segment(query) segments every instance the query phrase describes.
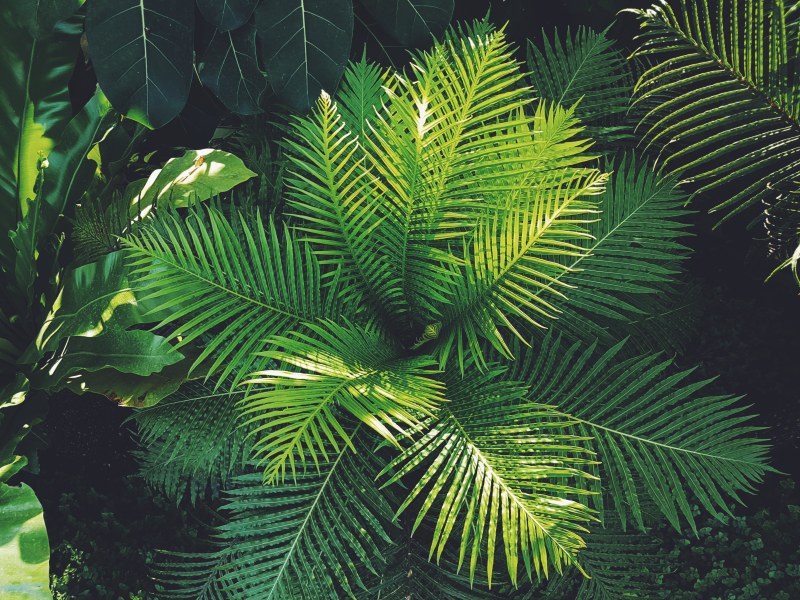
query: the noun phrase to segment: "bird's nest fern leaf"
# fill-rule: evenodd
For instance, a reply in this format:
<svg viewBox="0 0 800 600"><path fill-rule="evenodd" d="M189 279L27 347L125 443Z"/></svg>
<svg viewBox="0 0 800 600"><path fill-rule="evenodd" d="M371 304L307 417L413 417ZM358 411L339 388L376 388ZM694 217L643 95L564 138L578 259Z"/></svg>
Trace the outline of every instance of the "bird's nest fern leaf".
<svg viewBox="0 0 800 600"><path fill-rule="evenodd" d="M422 419L433 415L443 400L444 385L433 376L437 373L434 360L425 356L406 356L375 329L360 328L348 322L341 325L328 320L306 326L310 333L295 332L286 336L273 336L270 344L276 348L261 354L282 368L259 371L243 383L260 387L250 391L239 405L246 425L253 425L254 453L264 467L264 476L267 484L284 480L287 468L296 477L296 464L315 463L328 460L326 447L338 453L348 447L354 450L350 436L341 422L342 413L348 414L367 425L387 440L397 445L396 436L417 427Z"/></svg>
<svg viewBox="0 0 800 600"><path fill-rule="evenodd" d="M307 465L299 470L296 479L273 486L264 486L261 471L254 464L250 471L236 477L227 493L228 502L221 508L228 520L216 528L215 541L218 549L200 554L166 553L155 570L156 577L166 591L164 597L203 600L218 600L234 598L258 598L264 600L314 599L355 597L355 592L366 588L362 578L369 573L376 574L384 569L382 549L390 542L394 519L391 509L374 485L375 460L367 450L356 455L344 447L337 452L330 452L330 462ZM354 438L354 443L361 446L364 440Z"/></svg>
<svg viewBox="0 0 800 600"><path fill-rule="evenodd" d="M551 564L560 573L566 565L575 564L575 555L583 546L584 525L593 518L592 512L579 500L588 493L585 479L593 477L584 470L594 459L581 445L586 440L569 432L572 420L549 406L528 402L526 386L512 381L497 380L502 369L491 367L485 372L447 382L449 403L428 424L427 430L383 470L385 485L399 481L411 472L420 471L415 483L399 509L400 514L414 504L418 512L413 529L417 529L429 513L437 515L430 553L439 559L452 535L459 540L459 570L469 554L469 575L474 578L480 554L484 556L491 587L493 566L500 547L512 581L516 586L520 562L530 578L547 576Z"/></svg>
<svg viewBox="0 0 800 600"><path fill-rule="evenodd" d="M601 466L596 472L610 496L624 528L630 518L643 530L642 495L649 496L674 526L679 529L681 516L694 528L691 504L695 501L712 513L730 512L726 497L740 501L741 492L750 493L770 468L766 465L767 449L765 441L751 435L763 428L754 425L738 397L700 395L709 382L692 380L690 371L671 371L672 362L653 354L617 361L625 341L604 352L597 351L596 344L582 347L580 343L567 345L551 334L535 352L522 352L507 376L530 384L530 401L552 403L575 420L575 434L592 439L590 445L597 453ZM603 517L603 495L598 493L591 497ZM601 484L598 478L593 485L599 493Z"/></svg>
<svg viewBox="0 0 800 600"><path fill-rule="evenodd" d="M288 229L260 219L248 224L241 214L235 213L229 221L217 208L203 207L192 210L184 220L173 214L162 214L133 237L125 240L136 288L142 291L142 301L151 306L153 311L165 315L157 327L170 327L169 339L177 340L177 347L203 342L204 346L192 369L209 362L208 377L218 372L217 386L230 376L234 385L250 372L263 366L256 353L265 349L265 343L272 335L292 330L320 318L348 313L338 300L336 279L324 287L317 259L309 247L294 240Z"/></svg>

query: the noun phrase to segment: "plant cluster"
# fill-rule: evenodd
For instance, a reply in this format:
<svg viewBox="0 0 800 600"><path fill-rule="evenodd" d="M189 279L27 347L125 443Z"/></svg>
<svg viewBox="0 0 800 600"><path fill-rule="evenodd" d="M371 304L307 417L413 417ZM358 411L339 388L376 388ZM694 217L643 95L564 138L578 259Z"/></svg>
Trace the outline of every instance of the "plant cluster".
<svg viewBox="0 0 800 600"><path fill-rule="evenodd" d="M158 598L528 598L573 593L579 598L657 597L667 580L651 536L660 523L704 535L702 513L735 525L731 503L754 491L768 471L766 441L738 396L717 393L691 370L679 369L668 356L681 351L691 327L691 293L682 281L688 231L685 184L697 195L729 190L721 205L743 209L778 195L781 208L790 206L794 173L792 30L796 11L777 0L718 0L716 5L663 2L639 14L646 30L638 58L663 59L647 67L625 59L605 33L581 29L528 44L526 74L505 34L485 21L447 28L453 2L362 2L400 41L418 46L405 69L386 69L363 58L346 66L354 20L350 1L109 2L67 0L1 9L9 34L0 44L9 80L3 117L18 134L1 145L0 283L10 292L0 305L0 555L18 568L0 586L25 585L46 598L48 553L41 508L30 487L5 484L34 458L28 433L45 412L47 396L62 390L101 394L134 411L142 479L181 507L211 508L207 534L186 548L166 548L151 567ZM268 130L280 138L252 144L258 118L234 121L234 133L202 149L174 149L166 162L142 149L147 127L160 127L178 114L188 99L195 63L201 80L238 116L259 112L266 80L294 112ZM100 87L74 111L68 86L82 35ZM92 578L76 545L68 568L52 581L56 593L73 594L76 582L110 593ZM729 577L720 561L710 579ZM214 26L207 37L195 12Z"/></svg>

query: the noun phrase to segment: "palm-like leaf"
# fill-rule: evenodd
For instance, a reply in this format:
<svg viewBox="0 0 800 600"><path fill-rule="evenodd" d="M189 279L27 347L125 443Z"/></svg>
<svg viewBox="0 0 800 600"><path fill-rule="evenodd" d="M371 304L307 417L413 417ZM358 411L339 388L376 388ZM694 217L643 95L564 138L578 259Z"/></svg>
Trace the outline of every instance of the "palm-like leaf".
<svg viewBox="0 0 800 600"><path fill-rule="evenodd" d="M239 430L236 403L245 394L244 389L231 392L224 390L215 391L213 387L199 382L188 382L179 390L152 407L138 411L134 415L143 447L141 473L148 484L162 490L177 502L187 495L192 503L203 497L209 488L214 492L224 488L232 476L241 472L248 458L250 448L244 439L244 432Z"/></svg>
<svg viewBox="0 0 800 600"><path fill-rule="evenodd" d="M584 523L592 519L591 512L577 499L586 493L584 466L593 459L579 445L581 439L569 433L570 419L549 406L526 401L527 387L512 381L497 381L500 370L495 367L484 373L448 383L449 404L428 424L427 431L384 469L387 485L419 469L423 470L398 512L404 511L416 500L419 504L414 530L431 510L438 511L430 554L440 557L454 529L460 529L459 568L470 551L470 577L474 578L479 554L485 553L490 587L498 540L502 539L504 555L512 581L516 584L520 561L530 577L547 575L550 562L560 573L565 565L573 564L575 555L584 545L581 535Z"/></svg>
<svg viewBox="0 0 800 600"><path fill-rule="evenodd" d="M689 251L681 242L688 234L684 218L689 212L684 208L685 196L677 189L673 178L656 175L648 163L630 155L608 163L605 170L613 172L600 201L601 211L596 221L589 226L591 237L583 242L583 252L565 259L566 270L556 276L561 283L569 288L565 298L554 298L553 303L559 310L559 319L555 327L575 337L591 340L598 338L615 342L633 330L625 324L643 321L673 308L666 300L671 299L675 302L677 279L682 271L680 263Z"/></svg>
<svg viewBox="0 0 800 600"><path fill-rule="evenodd" d="M307 473L298 474L296 481L265 487L259 469L235 478L224 509L229 520L217 529L218 550L201 554L167 554L155 573L167 591L167 597L201 600L220 600L234 598L254 598L276 600L351 597L358 588L365 588L359 571L362 567L375 573L382 569L381 547L390 542L387 530L391 529L392 515L389 506L372 484L375 470L367 451L357 456L342 448L332 462L319 465L320 474L312 463Z"/></svg>
<svg viewBox="0 0 800 600"><path fill-rule="evenodd" d="M170 339L178 339L177 348L194 342L206 344L191 369L211 358L208 375L219 371L218 386L231 374L234 383L259 366L255 352L265 349L265 343L272 335L295 329L301 324L323 317L341 314L342 309L332 301L338 294L322 295L318 262L309 248L294 241L286 227L280 233L273 223L265 224L259 218L249 225L239 213L230 221L216 208L204 208L193 211L184 221L173 214L163 214L135 237L125 240L136 282L133 286L143 290L143 301L149 303L155 312L169 312L158 327L171 326Z"/></svg>
<svg viewBox="0 0 800 600"><path fill-rule="evenodd" d="M731 190L711 209L728 211L724 218L762 201L770 203L777 193L793 188L800 179L800 105L797 101L800 87L797 77L797 46L786 19L786 8L783 0L679 0L671 4L663 0L648 9L634 11L642 21L641 45L635 56L660 61L644 72L636 87L638 104L647 108L639 126L646 146L662 148L665 156L660 168L680 172L687 182L695 183L696 194L719 189Z"/></svg>
<svg viewBox="0 0 800 600"><path fill-rule="evenodd" d="M609 490L623 527L630 515L639 528L644 528L640 496L645 493L677 529L680 525L680 514L694 527L690 501L695 501L711 512L728 511L725 495L740 501L740 492L751 492L769 468L765 463L767 448L764 441L750 436L761 428L751 425L751 418L733 396L702 396L698 394L710 381L691 381L691 371L670 372L671 362L652 354L615 362L625 342L602 353L593 345L581 349L580 343L565 347L557 337L550 336L535 353L529 352L514 364L510 377L523 379L530 384L532 402L548 400L577 421L575 434L589 438L602 464L603 485ZM602 494L591 496L603 515Z"/></svg>
<svg viewBox="0 0 800 600"><path fill-rule="evenodd" d="M588 28L580 27L573 33L568 30L562 40L557 30L551 39L544 34L541 48L528 41L528 66L534 89L542 97L566 107L577 104L576 113L590 128L591 136L606 144L629 135L623 122L628 109L633 88L633 77L627 62L604 32L597 33Z"/></svg>
<svg viewBox="0 0 800 600"><path fill-rule="evenodd" d="M264 476L268 483L283 480L287 466L296 476L296 463L329 461L326 447L330 446L334 452L343 452L347 446L354 450L350 437L340 421L339 413L343 411L362 421L385 438L396 444L395 435L419 424L421 418L432 415L442 398L443 385L434 378L434 361L427 357L402 357L398 349L375 330L359 328L349 323L342 326L329 321L308 325L309 335L297 332L289 336L275 336L271 340L278 349L263 353L264 357L295 370L270 369L255 373L245 384L260 386L239 403L247 424L258 424L251 434L256 436L255 453L266 464Z"/></svg>

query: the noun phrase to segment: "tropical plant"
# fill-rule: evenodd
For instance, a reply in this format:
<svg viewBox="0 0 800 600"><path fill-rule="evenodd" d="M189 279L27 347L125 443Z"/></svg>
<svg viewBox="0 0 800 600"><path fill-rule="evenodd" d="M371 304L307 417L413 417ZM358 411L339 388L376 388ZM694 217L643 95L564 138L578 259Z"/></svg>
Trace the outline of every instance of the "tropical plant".
<svg viewBox="0 0 800 600"><path fill-rule="evenodd" d="M753 207L759 210L773 244L773 249L796 269L800 250L796 250L800 223L796 198L800 167L797 159L799 119L798 89L797 3L780 0L681 0L670 2L663 0L648 9L632 10L642 22L641 44L634 56L650 63L636 86L636 104L643 112L639 126L643 145L660 153L660 171L679 173L682 182L693 189L693 195L714 200L710 211L720 211L722 221Z"/></svg>
<svg viewBox="0 0 800 600"><path fill-rule="evenodd" d="M307 110L322 89L334 92L349 57L354 23L353 0L240 0L220 2L213 0L177 0L165 3L148 0L89 0L86 12L86 33L89 52L100 86L118 111L150 127L161 127L178 115L187 102L194 75L195 60L200 81L231 111L244 116L261 111L261 97L269 83L281 101L296 109ZM453 0L394 0L387 2L363 0L362 5L396 39L404 45L427 43L447 26L453 11ZM76 8L81 2L62 0L67 13L66 4ZM262 52L257 53L257 38Z"/></svg>
<svg viewBox="0 0 800 600"><path fill-rule="evenodd" d="M584 557L588 532L612 523L643 530L651 513L695 527L692 502L716 514L729 511L727 501L753 489L766 471L766 446L735 397L702 395L705 385L654 352L637 353L635 327L673 275L684 235L682 197L642 159L620 158L610 186L572 108L533 99L504 35L482 23L451 31L429 51L415 53L408 72L384 72L363 62L346 70L338 102L324 92L310 115L295 117L289 139L285 221L230 206L194 206L185 216L165 209L123 241L132 289L159 319L155 328L175 350L192 357L191 373L205 382L138 414L152 458L148 464L164 467L159 486L195 500L206 494L203 478L225 488L221 517L206 553L169 553L157 573L167 596L192 598L405 597L421 585L412 575L398 579L392 541L422 543L441 566L422 575L431 597L465 597L467 585L483 584L499 595L572 567L586 572L604 561ZM586 331L603 331L600 343L585 343Z"/></svg>

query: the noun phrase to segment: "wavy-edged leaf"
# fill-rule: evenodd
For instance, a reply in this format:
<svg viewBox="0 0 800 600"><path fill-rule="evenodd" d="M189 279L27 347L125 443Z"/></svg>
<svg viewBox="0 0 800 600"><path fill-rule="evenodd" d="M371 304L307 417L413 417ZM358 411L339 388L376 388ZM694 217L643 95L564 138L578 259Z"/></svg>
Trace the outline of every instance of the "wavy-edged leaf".
<svg viewBox="0 0 800 600"><path fill-rule="evenodd" d="M197 6L204 18L212 24L221 32L227 32L240 27L248 21L253 13L258 3L258 0L197 0Z"/></svg>
<svg viewBox="0 0 800 600"><path fill-rule="evenodd" d="M255 353L266 349L270 337L300 328L301 324L325 317L338 317L349 313L336 302L336 290L323 294L319 268L316 259L309 248L294 241L286 227L280 233L273 222L264 223L259 214L250 223L237 211L229 221L217 208L203 206L192 210L185 219L165 211L124 242L129 255L134 288L141 291L141 297L156 312L169 313L159 321L159 327L169 327L168 340L178 340L176 348L204 341L202 351L193 364L192 373L208 358L207 377L218 374L217 387L230 375L234 384L253 371L265 366Z"/></svg>
<svg viewBox="0 0 800 600"><path fill-rule="evenodd" d="M671 371L672 361L661 359L656 353L618 361L624 341L604 352L597 351L596 346L567 345L551 335L536 351L529 351L514 364L511 376L522 377L530 384L532 401L551 401L577 421L576 434L590 438L602 464L603 485L608 492L624 529L629 517L643 530L642 494L649 496L674 526L679 529L681 515L694 528L691 503L696 502L712 513L729 512L728 497L741 502L740 493L751 492L769 469L766 463L767 444L752 434L762 429L754 425L738 397L700 395L709 382L690 379L691 371ZM593 496L603 516L602 495Z"/></svg>
<svg viewBox="0 0 800 600"><path fill-rule="evenodd" d="M219 100L232 112L243 115L251 115L260 112L260 101L267 85L267 80L259 67L256 52L256 30L254 25L248 24L231 31L216 30L204 54L199 69L200 81L214 93Z"/></svg>
<svg viewBox="0 0 800 600"><path fill-rule="evenodd" d="M388 31L397 41L406 46L412 46L416 47L428 44L443 33L449 25L454 9L455 0L361 0L363 5L382 27Z"/></svg>
<svg viewBox="0 0 800 600"><path fill-rule="evenodd" d="M388 534L393 519L390 507L374 487L373 477L377 469L368 451L355 455L343 448L332 462L320 465L320 474L314 465L298 473L297 480L274 486L264 486L261 472L257 470L237 477L228 493L229 500L223 508L229 520L218 528L215 538L220 548L214 552L191 555L175 553L166 555L156 570L157 577L170 592L161 597L201 600L227 600L231 598L257 598L265 600L288 600L296 598L333 598L354 597L354 591L364 587L360 570L377 572L383 564L382 548L391 541Z"/></svg>
<svg viewBox="0 0 800 600"><path fill-rule="evenodd" d="M245 390L228 391L218 390L201 382L187 382L176 392L164 399L155 406L137 411L133 417L138 426L140 441L143 447L140 472L149 485L164 491L174 501L179 502L186 496L193 505L208 494L215 496L228 485L232 477L242 472L250 451L250 446L244 441L244 432L238 428L236 403L245 394Z"/></svg>
<svg viewBox="0 0 800 600"><path fill-rule="evenodd" d="M91 59L100 86L117 111L151 128L161 127L173 119L183 108L188 98L193 72L194 3L190 0L172 0L165 2L154 0L105 0L101 2L89 2L86 20L86 31Z"/></svg>
<svg viewBox="0 0 800 600"><path fill-rule="evenodd" d="M323 91L334 94L348 59L352 40L353 24L353 11L351 2L334 2L327 0L263 0L256 10L256 22L270 84L279 98L296 110L306 111Z"/></svg>
<svg viewBox="0 0 800 600"><path fill-rule="evenodd" d="M327 447L338 453L348 448L355 449L338 413L344 412L363 422L393 444L398 444L394 437L418 426L422 418L433 414L443 399L443 385L434 378L436 363L426 356L403 357L398 347L372 328L361 328L347 322L342 325L329 321L306 325L309 334L296 332L287 336L272 336L270 343L280 348L261 354L266 358L290 369L270 369L255 373L244 384L257 386L239 404L246 424L257 424L250 435L255 436L254 453L264 467L265 483L285 480L287 466L292 476L297 476L296 464L318 463L329 460Z"/></svg>
<svg viewBox="0 0 800 600"><path fill-rule="evenodd" d="M531 579L548 576L550 564L560 573L566 565L574 564L577 553L584 545L585 524L593 518L592 512L579 500L587 494L585 479L591 477L584 470L593 458L582 446L586 440L570 433L571 418L546 405L526 400L528 389L523 384L497 378L504 370L494 367L483 373L473 373L460 380L447 380L447 396L449 401L436 418L428 420L421 436L383 470L385 485L400 480L409 473L420 471L413 486L398 512L403 512L414 503L418 512L414 525L415 530L429 512L437 517L429 556L440 555L453 534L460 542L459 569L469 553L469 578L474 578L479 557L486 557L489 587L496 555L502 551L511 580L516 586L520 565Z"/></svg>

